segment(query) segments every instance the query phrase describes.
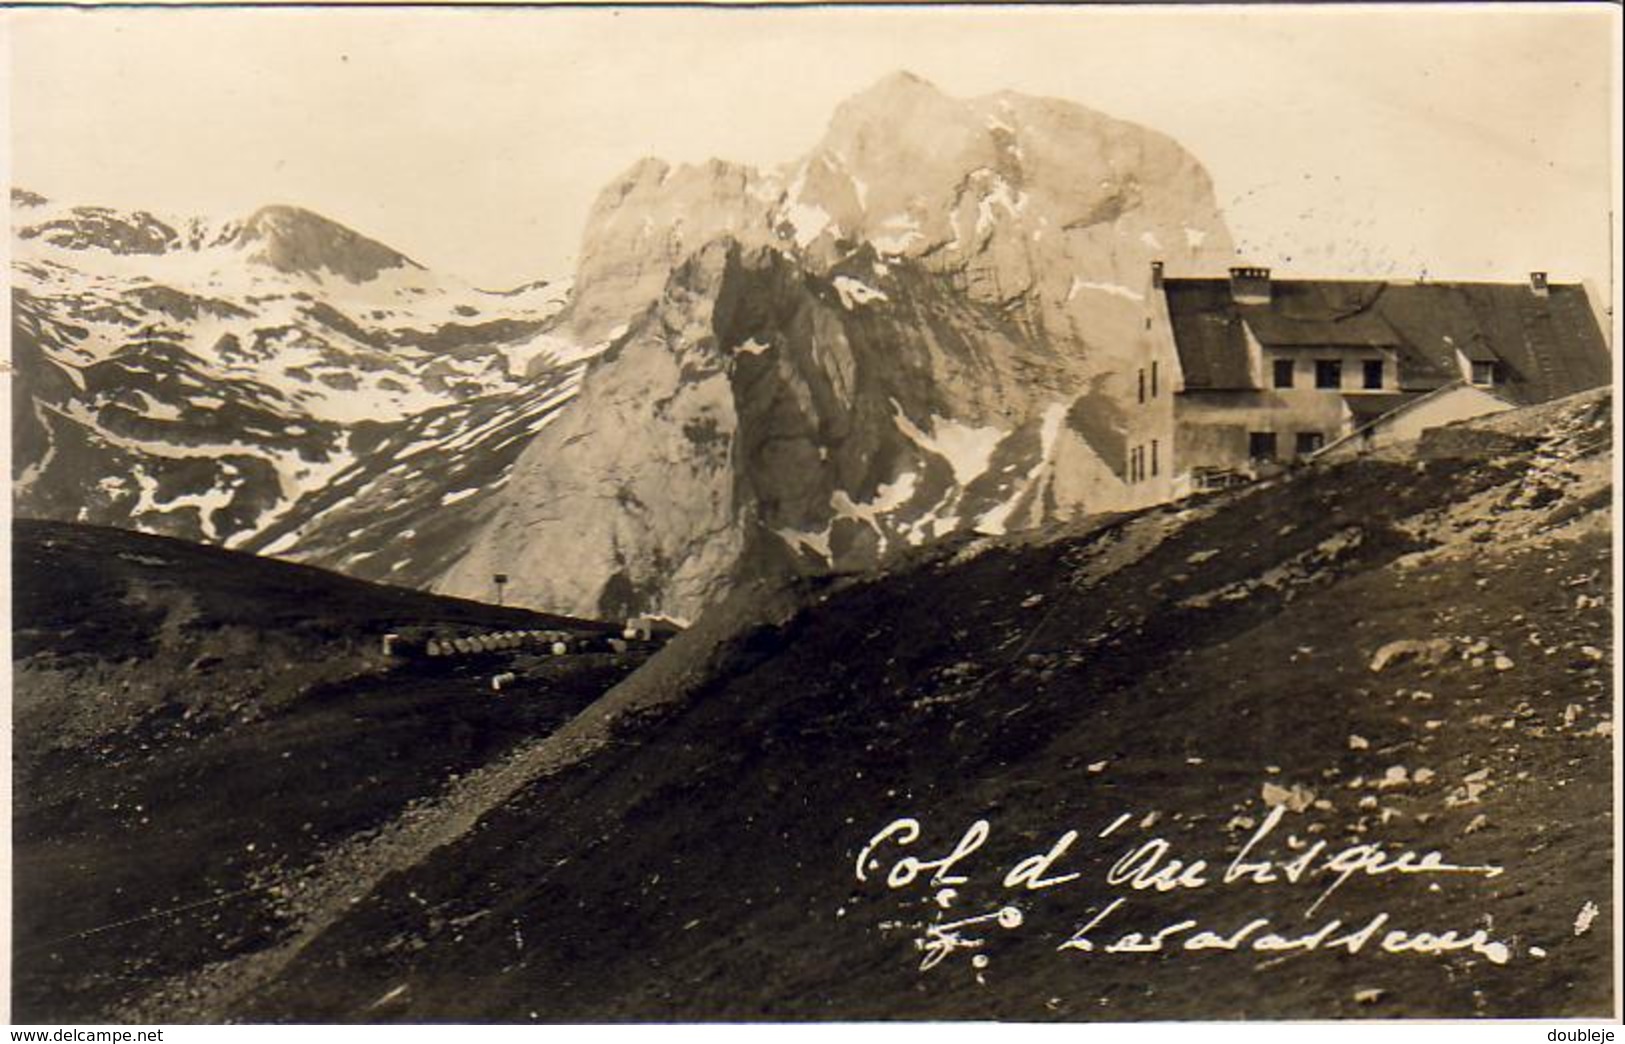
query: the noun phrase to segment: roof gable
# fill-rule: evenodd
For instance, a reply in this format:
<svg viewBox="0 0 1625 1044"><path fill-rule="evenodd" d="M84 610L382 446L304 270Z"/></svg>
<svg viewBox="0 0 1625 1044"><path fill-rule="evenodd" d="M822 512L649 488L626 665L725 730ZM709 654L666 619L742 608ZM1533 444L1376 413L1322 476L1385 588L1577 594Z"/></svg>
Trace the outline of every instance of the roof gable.
<svg viewBox="0 0 1625 1044"><path fill-rule="evenodd" d="M1164 286L1174 338L1186 387L1224 389L1251 387L1244 329L1238 313L1231 303L1229 285L1225 280L1182 280L1165 280Z"/></svg>
<svg viewBox="0 0 1625 1044"><path fill-rule="evenodd" d="M1583 286L1553 284L1543 296L1524 284L1464 283L1389 284L1367 281L1282 280L1271 283L1269 301L1236 303L1226 279L1168 279L1163 281L1172 329L1187 388L1220 390L1251 388L1244 328L1262 344L1273 347L1371 347L1396 351L1402 389L1426 390L1461 378L1458 351L1469 360L1498 363L1497 392L1516 404L1545 401L1610 382L1612 362Z"/></svg>

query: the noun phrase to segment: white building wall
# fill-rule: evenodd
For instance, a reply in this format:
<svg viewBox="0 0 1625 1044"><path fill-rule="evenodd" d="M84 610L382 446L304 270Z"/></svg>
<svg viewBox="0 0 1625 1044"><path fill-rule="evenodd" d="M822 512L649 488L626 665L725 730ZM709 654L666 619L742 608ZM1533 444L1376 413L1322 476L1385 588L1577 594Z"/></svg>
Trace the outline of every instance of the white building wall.
<svg viewBox="0 0 1625 1044"><path fill-rule="evenodd" d="M1459 385L1429 395L1357 432L1336 444L1328 447L1315 459L1340 459L1416 443L1426 430L1511 409L1512 405L1481 388Z"/></svg>

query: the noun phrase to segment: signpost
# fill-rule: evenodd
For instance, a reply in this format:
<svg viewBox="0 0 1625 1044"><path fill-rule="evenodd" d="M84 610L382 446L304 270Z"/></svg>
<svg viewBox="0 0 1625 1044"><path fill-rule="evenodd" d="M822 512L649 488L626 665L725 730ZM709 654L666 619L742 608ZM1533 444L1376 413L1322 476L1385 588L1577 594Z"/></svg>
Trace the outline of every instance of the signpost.
<svg viewBox="0 0 1625 1044"><path fill-rule="evenodd" d="M501 606L504 604L503 599L503 591L504 585L508 583L509 578L507 574L503 573L497 573L493 575L493 582L495 586L496 596L496 605Z"/></svg>

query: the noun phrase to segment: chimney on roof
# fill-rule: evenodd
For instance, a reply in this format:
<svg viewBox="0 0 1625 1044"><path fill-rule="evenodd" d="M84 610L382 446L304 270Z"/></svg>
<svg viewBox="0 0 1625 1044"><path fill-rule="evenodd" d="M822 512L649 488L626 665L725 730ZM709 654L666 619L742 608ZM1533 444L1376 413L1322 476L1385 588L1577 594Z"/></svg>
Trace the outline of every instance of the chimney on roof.
<svg viewBox="0 0 1625 1044"><path fill-rule="evenodd" d="M1530 272L1529 281L1531 291L1538 296L1545 297L1549 295L1548 274L1543 271Z"/></svg>
<svg viewBox="0 0 1625 1044"><path fill-rule="evenodd" d="M1268 303L1271 298L1271 270L1267 267L1242 266L1229 268L1229 279L1232 299L1238 303Z"/></svg>
<svg viewBox="0 0 1625 1044"><path fill-rule="evenodd" d="M1150 262L1151 272L1151 284L1153 289L1159 290L1163 288L1164 282L1164 262L1161 260L1154 260Z"/></svg>

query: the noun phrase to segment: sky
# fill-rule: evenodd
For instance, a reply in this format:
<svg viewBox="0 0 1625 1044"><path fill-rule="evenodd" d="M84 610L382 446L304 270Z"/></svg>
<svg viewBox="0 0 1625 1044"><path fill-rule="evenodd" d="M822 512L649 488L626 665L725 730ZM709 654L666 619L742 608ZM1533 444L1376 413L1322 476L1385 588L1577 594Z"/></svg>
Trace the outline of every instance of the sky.
<svg viewBox="0 0 1625 1044"><path fill-rule="evenodd" d="M814 146L836 105L893 70L906 69L963 98L1005 89L1066 99L1167 132L1205 163L1244 259L1289 275L1520 279L1535 268L1609 287L1618 116L1614 111L1618 14L1606 5L1455 6L778 9L43 10L9 11L12 182L63 201L240 217L269 202L308 206L435 267L491 289L571 274L586 213L599 189L643 155L696 163L713 156L770 167Z"/></svg>

